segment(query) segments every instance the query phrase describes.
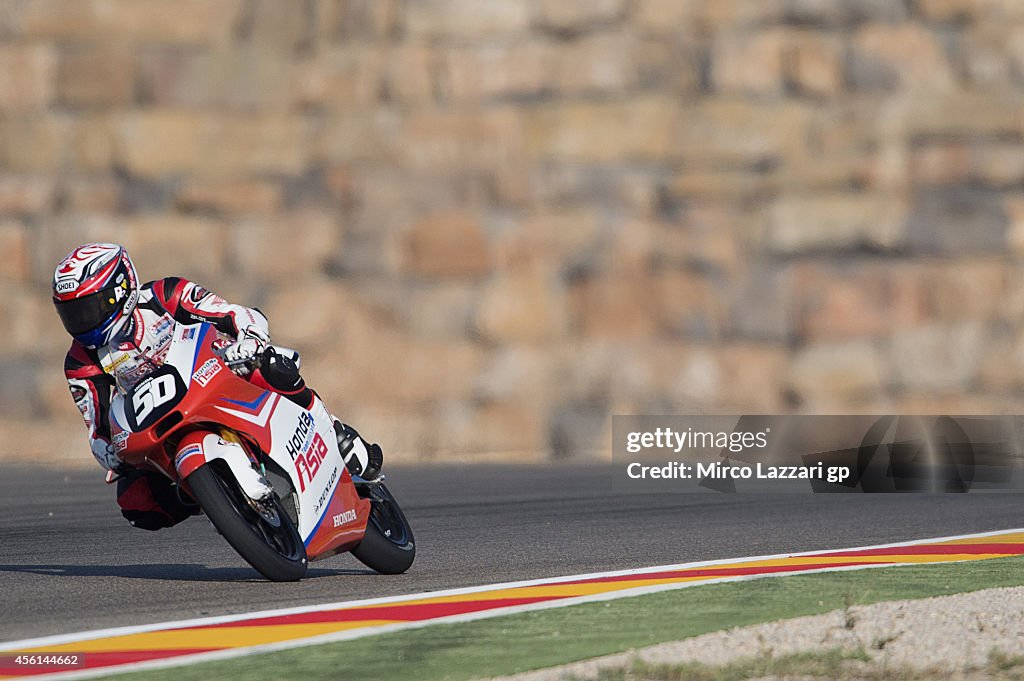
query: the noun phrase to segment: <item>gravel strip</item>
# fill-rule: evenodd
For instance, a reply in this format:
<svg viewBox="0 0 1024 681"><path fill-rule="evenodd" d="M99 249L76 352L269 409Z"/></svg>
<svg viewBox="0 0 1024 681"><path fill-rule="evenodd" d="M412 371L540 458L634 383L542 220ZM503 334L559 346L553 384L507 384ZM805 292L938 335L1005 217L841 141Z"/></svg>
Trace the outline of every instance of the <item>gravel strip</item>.
<svg viewBox="0 0 1024 681"><path fill-rule="evenodd" d="M985 666L994 650L1012 656L1024 654L1024 586L986 590L934 598L887 602L864 606L856 606L823 614L732 629L558 667L501 678L493 681L558 681L568 677L593 679L600 669L629 666L636 657L653 664L673 664L693 662L719 666L754 656L770 654L777 657L796 653L840 648L852 650L863 649L872 659L872 668L910 668L920 670L937 670L956 675Z"/></svg>

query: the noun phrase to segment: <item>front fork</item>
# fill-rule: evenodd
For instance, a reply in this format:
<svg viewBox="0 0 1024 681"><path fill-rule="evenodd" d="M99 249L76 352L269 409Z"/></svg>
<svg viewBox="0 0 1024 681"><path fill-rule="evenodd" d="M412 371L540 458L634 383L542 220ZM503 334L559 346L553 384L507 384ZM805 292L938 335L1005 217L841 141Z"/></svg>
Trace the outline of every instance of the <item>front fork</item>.
<svg viewBox="0 0 1024 681"><path fill-rule="evenodd" d="M178 445L178 450L174 459L175 467L180 478L185 481L196 469L214 460L222 460L231 472L243 493L252 500L257 501L268 498L274 491L269 482L252 466L252 462L237 436L227 431L223 431L219 434L208 431L195 431L185 436Z"/></svg>

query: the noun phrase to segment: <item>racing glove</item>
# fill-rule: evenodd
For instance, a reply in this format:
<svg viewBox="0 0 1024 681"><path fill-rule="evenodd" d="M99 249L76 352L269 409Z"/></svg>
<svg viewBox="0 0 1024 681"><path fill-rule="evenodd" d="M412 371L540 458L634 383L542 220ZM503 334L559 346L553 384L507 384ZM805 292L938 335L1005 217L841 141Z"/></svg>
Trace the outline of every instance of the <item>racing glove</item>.
<svg viewBox="0 0 1024 681"><path fill-rule="evenodd" d="M115 452L113 445L102 440L98 439L92 442L92 452L96 460L105 470L117 472L122 469L124 465Z"/></svg>
<svg viewBox="0 0 1024 681"><path fill-rule="evenodd" d="M224 357L230 363L252 359L261 353L269 345L270 339L267 334L254 325L250 325L240 332L235 343L230 346L225 350ZM250 368L243 364L238 364L231 367L235 374L241 375L249 373Z"/></svg>

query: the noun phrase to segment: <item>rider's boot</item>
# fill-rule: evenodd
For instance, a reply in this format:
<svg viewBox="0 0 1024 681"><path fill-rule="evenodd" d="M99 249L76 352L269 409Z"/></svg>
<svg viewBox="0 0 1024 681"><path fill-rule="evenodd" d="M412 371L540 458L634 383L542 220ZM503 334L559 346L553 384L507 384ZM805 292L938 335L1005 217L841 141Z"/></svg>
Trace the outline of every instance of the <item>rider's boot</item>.
<svg viewBox="0 0 1024 681"><path fill-rule="evenodd" d="M377 443L368 443L351 427L335 418L334 427L338 440L339 450L345 463L351 474L370 482L377 480L380 475L383 462L382 448Z"/></svg>
<svg viewBox="0 0 1024 681"><path fill-rule="evenodd" d="M279 354L271 346L262 355L258 373L262 381L275 391L281 394L304 409L311 409L314 401L314 392L305 383L294 360L286 355ZM251 379L254 383L258 383L259 379Z"/></svg>

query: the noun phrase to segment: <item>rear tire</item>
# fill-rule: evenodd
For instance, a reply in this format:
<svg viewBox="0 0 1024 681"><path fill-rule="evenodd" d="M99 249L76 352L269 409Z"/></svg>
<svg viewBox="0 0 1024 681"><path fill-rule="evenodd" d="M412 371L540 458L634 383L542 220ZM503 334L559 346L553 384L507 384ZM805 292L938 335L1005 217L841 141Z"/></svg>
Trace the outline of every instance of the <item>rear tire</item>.
<svg viewBox="0 0 1024 681"><path fill-rule="evenodd" d="M413 533L409 524L393 496L383 483L370 486L368 496L371 503L371 509L365 535L360 544L351 552L355 557L369 567L383 574L399 574L405 572L413 563L416 551Z"/></svg>
<svg viewBox="0 0 1024 681"><path fill-rule="evenodd" d="M308 565L304 544L294 525L276 497L267 506L267 515L260 514L249 504L231 475L205 464L193 472L186 480L193 495L216 528L243 558L266 578L273 581L296 581L305 575Z"/></svg>

